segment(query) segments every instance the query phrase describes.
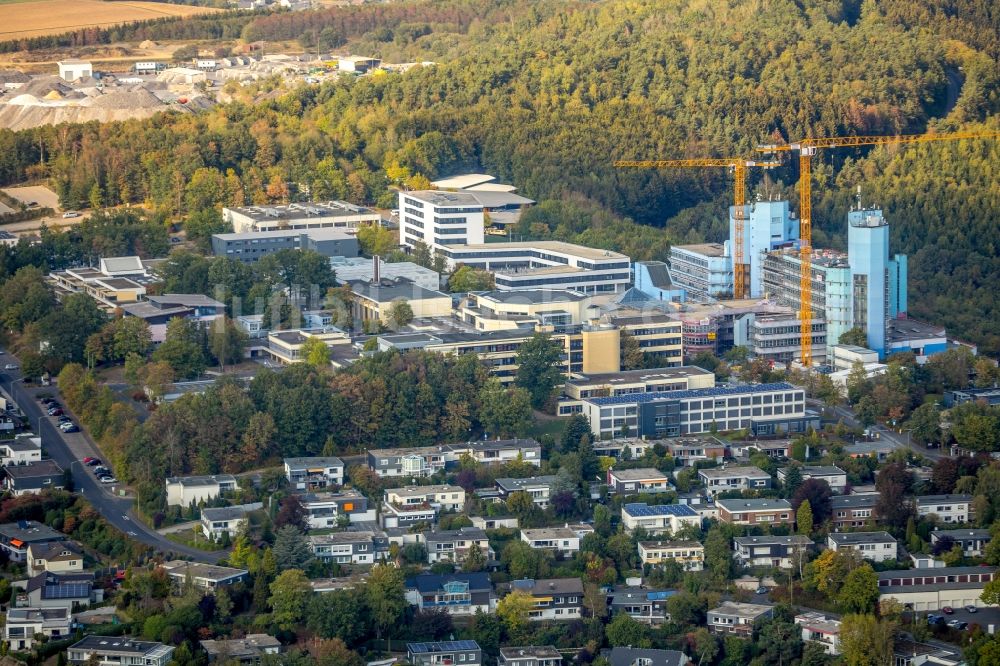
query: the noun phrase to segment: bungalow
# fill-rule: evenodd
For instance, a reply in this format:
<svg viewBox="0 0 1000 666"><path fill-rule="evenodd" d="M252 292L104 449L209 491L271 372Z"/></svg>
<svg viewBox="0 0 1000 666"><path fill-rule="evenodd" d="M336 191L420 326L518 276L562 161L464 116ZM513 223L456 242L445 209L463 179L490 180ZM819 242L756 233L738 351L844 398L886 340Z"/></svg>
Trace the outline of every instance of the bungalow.
<svg viewBox="0 0 1000 666"><path fill-rule="evenodd" d="M419 609L444 610L450 615L463 616L473 616L478 610L488 614L495 609L496 601L488 575L481 572L475 573L456 573L444 575L432 574L420 574L405 581L406 600Z"/></svg>
<svg viewBox="0 0 1000 666"><path fill-rule="evenodd" d="M734 491L760 490L771 487L771 476L759 468L752 466L736 466L732 467L707 468L699 471L699 479L706 489L707 495L712 496L721 492Z"/></svg>
<svg viewBox="0 0 1000 666"><path fill-rule="evenodd" d="M114 664L141 664L145 666L167 666L176 647L156 642L138 641L128 637L89 635L67 648L67 658L70 663L77 664L94 663L102 666Z"/></svg>
<svg viewBox="0 0 1000 666"><path fill-rule="evenodd" d="M847 476L845 471L835 466L823 466L799 465L802 480L813 479L822 480L826 482L834 493L842 493L846 492L847 486ZM777 471L777 476L780 481L784 483L790 467L782 468Z"/></svg>
<svg viewBox="0 0 1000 666"><path fill-rule="evenodd" d="M955 530L934 530L930 535L932 547L950 540L952 544L960 546L966 556L971 557L978 557L982 556L987 545L991 541L992 535L989 529L959 529Z"/></svg>
<svg viewBox="0 0 1000 666"><path fill-rule="evenodd" d="M482 650L475 640L460 640L456 641L416 642L407 644L407 662L416 666L449 666L453 665L474 666L482 666Z"/></svg>
<svg viewBox="0 0 1000 666"><path fill-rule="evenodd" d="M686 526L700 528L702 523L701 516L691 506L682 504L650 505L643 503L630 503L622 506L621 513L623 526L628 530L642 529L651 534L674 534Z"/></svg>
<svg viewBox="0 0 1000 666"><path fill-rule="evenodd" d="M477 546L486 560L495 559L495 555L489 544L488 538L482 529L474 527L464 527L456 530L436 531L425 532L424 536L427 552L427 562L431 564L447 561L458 563L464 561L473 546Z"/></svg>
<svg viewBox="0 0 1000 666"><path fill-rule="evenodd" d="M641 468L637 469L617 470L612 469L608 470L607 482L610 488L614 493L624 495L631 495L643 493L659 493L669 491L671 487L668 477L658 470L651 468Z"/></svg>
<svg viewBox="0 0 1000 666"><path fill-rule="evenodd" d="M307 539L314 556L319 560L344 564L373 564L380 553L388 553L388 541L383 538L377 538L373 532L357 531L350 531L319 535L309 535Z"/></svg>
<svg viewBox="0 0 1000 666"><path fill-rule="evenodd" d="M830 497L832 521L836 530L850 529L864 527L877 521L876 508L879 497L879 493L865 493L859 494L845 495Z"/></svg>
<svg viewBox="0 0 1000 666"><path fill-rule="evenodd" d="M70 635L72 623L70 606L45 608L11 608L7 610L5 623L1 635L12 651L26 651L31 649L35 642L35 636L40 634L49 639L58 640Z"/></svg>
<svg viewBox="0 0 1000 666"><path fill-rule="evenodd" d="M182 588L190 581L197 588L209 590L245 582L248 578L249 572L243 569L176 560L164 562L161 566L177 587Z"/></svg>
<svg viewBox="0 0 1000 666"><path fill-rule="evenodd" d="M403 506L419 506L425 504L431 505L443 511L461 511L464 507L466 499L464 489L457 485L443 485L413 486L408 487L388 489L385 492L385 503Z"/></svg>
<svg viewBox="0 0 1000 666"><path fill-rule="evenodd" d="M344 479L344 463L338 457L297 457L297 458L284 458L285 473L291 487L297 490L314 490L343 485Z"/></svg>
<svg viewBox="0 0 1000 666"><path fill-rule="evenodd" d="M898 559L898 541L884 530L875 532L836 532L828 534L827 545L829 549L836 552L853 550L859 553L862 558L876 562Z"/></svg>
<svg viewBox="0 0 1000 666"><path fill-rule="evenodd" d="M567 524L563 527L559 527L521 530L521 540L526 543L533 549L550 550L561 556L569 557L580 551L580 543L583 536L595 532L592 526L584 524L577 524L571 525Z"/></svg>
<svg viewBox="0 0 1000 666"><path fill-rule="evenodd" d="M729 499L727 500L717 500L720 521L732 524L745 525L779 524L794 525L795 517L791 505L787 500L779 499Z"/></svg>
<svg viewBox="0 0 1000 666"><path fill-rule="evenodd" d="M524 492L528 494L536 505L542 508L547 508L551 494L551 487L557 477L552 475L527 478L500 478L495 481L500 498L505 501L513 492Z"/></svg>
<svg viewBox="0 0 1000 666"><path fill-rule="evenodd" d="M37 543L28 545L27 558L27 572L30 577L43 572L66 573L79 572L83 571L84 557L83 552L75 543L68 541L60 541L56 542Z"/></svg>
<svg viewBox="0 0 1000 666"><path fill-rule="evenodd" d="M43 544L67 540L66 535L36 521L28 520L22 520L17 522L0 525L0 547L12 561L17 562L25 561L28 555L29 546L35 544Z"/></svg>
<svg viewBox="0 0 1000 666"><path fill-rule="evenodd" d="M182 477L171 477L166 479L167 505L186 507L218 498L225 492L235 491L237 487L237 482L234 476L226 474L218 475Z"/></svg>
<svg viewBox="0 0 1000 666"><path fill-rule="evenodd" d="M665 445L678 466L693 466L697 461L716 460L721 460L725 457L726 447L720 440L711 436L687 436L669 440Z"/></svg>
<svg viewBox="0 0 1000 666"><path fill-rule="evenodd" d="M501 529L518 529L518 519L513 516L472 516L470 519L473 526L484 530Z"/></svg>
<svg viewBox="0 0 1000 666"><path fill-rule="evenodd" d="M637 544L641 563L652 565L664 564L669 561L675 561L686 571L701 571L704 567L704 546L696 541L642 541Z"/></svg>
<svg viewBox="0 0 1000 666"><path fill-rule="evenodd" d="M519 647L503 647L499 648L498 666L562 666L562 655L554 646L521 646Z"/></svg>
<svg viewBox="0 0 1000 666"><path fill-rule="evenodd" d="M43 460L43 461L3 468L3 488L14 495L37 494L45 490L63 489L64 485L63 469L53 460Z"/></svg>
<svg viewBox="0 0 1000 666"><path fill-rule="evenodd" d="M535 466L541 466L541 446L539 442L530 438L526 439L516 438L505 440L481 440L447 446L457 462L463 455L467 455L480 464L489 465L495 465L518 461L529 463Z"/></svg>
<svg viewBox="0 0 1000 666"><path fill-rule="evenodd" d="M758 621L771 616L773 612L773 606L769 605L725 601L718 607L708 611L707 618L708 630L713 633L722 634L730 633L749 637L752 633L755 625Z"/></svg>
<svg viewBox="0 0 1000 666"><path fill-rule="evenodd" d="M933 611L948 606L955 608L970 605L981 607L985 606L981 598L985 585L996 577L997 566L973 566L971 567L957 567L921 568L905 570L878 571L878 587L881 599L893 599L915 611Z"/></svg>
<svg viewBox="0 0 1000 666"><path fill-rule="evenodd" d="M833 656L841 654L840 637L841 622L836 619L829 619L821 613L815 612L808 612L797 615L794 619L795 624L802 628L802 642L812 642L821 645L825 654Z"/></svg>
<svg viewBox="0 0 1000 666"><path fill-rule="evenodd" d="M916 498L916 506L918 517L925 518L935 516L938 521L946 523L964 523L969 521L971 510L972 496L965 494L947 494L945 495L932 495L920 496Z"/></svg>
<svg viewBox="0 0 1000 666"><path fill-rule="evenodd" d="M797 566L801 559L801 555L812 547L813 543L809 537L802 535L772 536L740 537L733 538L734 544L733 548L736 561L742 566L753 567L773 567L791 569Z"/></svg>
<svg viewBox="0 0 1000 666"><path fill-rule="evenodd" d="M278 639L266 634L248 634L244 638L209 640L201 640L200 644L207 654L209 662L238 663L242 666L252 666L260 664L265 655L276 655L281 653L282 645Z"/></svg>
<svg viewBox="0 0 1000 666"><path fill-rule="evenodd" d="M535 607L528 612L529 619L534 621L547 620L564 620L579 619L581 615L583 596L583 586L580 578L561 578L540 580L526 579L511 581L510 586L510 591L521 591L527 593L534 599Z"/></svg>

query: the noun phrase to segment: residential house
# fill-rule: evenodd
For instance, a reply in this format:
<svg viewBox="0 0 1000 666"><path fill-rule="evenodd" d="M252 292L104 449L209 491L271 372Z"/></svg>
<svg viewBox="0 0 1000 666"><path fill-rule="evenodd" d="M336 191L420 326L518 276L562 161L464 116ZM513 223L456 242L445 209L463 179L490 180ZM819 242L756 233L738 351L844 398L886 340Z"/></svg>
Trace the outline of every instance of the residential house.
<svg viewBox="0 0 1000 666"><path fill-rule="evenodd" d="M3 468L3 489L16 496L21 496L27 494L36 494L46 490L62 489L64 485L64 477L62 468L53 460L43 460L33 463Z"/></svg>
<svg viewBox="0 0 1000 666"><path fill-rule="evenodd" d="M625 613L638 621L648 624L658 625L670 618L667 609L667 600L677 592L673 590L651 590L639 587L618 586L609 594L608 601L612 618L619 613Z"/></svg>
<svg viewBox="0 0 1000 666"><path fill-rule="evenodd" d="M753 567L775 567L789 569L797 567L800 561L804 562L801 556L813 546L812 540L803 535L793 535L789 536L771 536L737 537L733 539L734 543L733 548L736 561L740 566Z"/></svg>
<svg viewBox="0 0 1000 666"><path fill-rule="evenodd" d="M334 457L298 457L298 458L284 458L285 473L291 487L297 490L314 490L343 485L345 466L341 459Z"/></svg>
<svg viewBox="0 0 1000 666"><path fill-rule="evenodd" d="M529 579L515 580L510 583L511 591L522 591L530 595L535 600L535 608L529 611L529 619L534 621L547 620L561 620L580 619L583 597L583 586L580 578L561 578L537 580Z"/></svg>
<svg viewBox="0 0 1000 666"><path fill-rule="evenodd" d="M567 524L562 527L558 527L521 530L521 540L534 549L551 550L559 556L569 557L580 551L580 541L586 535L594 532L593 526L583 524L577 524L571 525Z"/></svg>
<svg viewBox="0 0 1000 666"><path fill-rule="evenodd" d="M671 485L667 476L658 470L651 468L645 468L621 470L612 469L608 469L607 480L609 487L614 493L624 495L631 495L643 493L659 493L671 490Z"/></svg>
<svg viewBox="0 0 1000 666"><path fill-rule="evenodd" d="M547 508L551 494L551 488L558 477L552 475L527 478L502 478L496 479L495 483L501 499L506 501L510 494L516 492L525 492L530 496L534 503L543 508Z"/></svg>
<svg viewBox="0 0 1000 666"><path fill-rule="evenodd" d="M793 525L795 521L795 516L790 503L785 499L733 499L716 501L719 511L719 521L742 525L766 525L778 524Z"/></svg>
<svg viewBox="0 0 1000 666"><path fill-rule="evenodd" d="M415 643L407 643L407 662L415 666L482 666L482 648L473 640L460 640L458 641L442 641Z"/></svg>
<svg viewBox="0 0 1000 666"><path fill-rule="evenodd" d="M986 529L958 529L954 530L934 530L930 536L932 546L936 546L949 539L953 545L959 545L966 557L981 557L992 537L990 530Z"/></svg>
<svg viewBox="0 0 1000 666"><path fill-rule="evenodd" d="M726 446L714 436L705 436L690 436L674 438L666 441L666 447L678 466L693 466L697 461L722 460L725 456Z"/></svg>
<svg viewBox="0 0 1000 666"><path fill-rule="evenodd" d="M847 486L847 475L845 471L835 466L824 466L798 465L803 480L812 479L816 479L824 481L828 484L833 492L838 494L846 492ZM780 481L784 483L790 467L782 468L777 471L777 476Z"/></svg>
<svg viewBox="0 0 1000 666"><path fill-rule="evenodd" d="M652 565L664 564L669 561L676 561L684 571L701 571L704 567L704 546L696 541L642 541L637 544L641 563Z"/></svg>
<svg viewBox="0 0 1000 666"><path fill-rule="evenodd" d="M424 536L427 552L427 560L429 564L446 561L460 563L464 561L473 546L478 546L485 560L495 559L495 555L490 547L488 537L482 529L475 527L465 527L454 530L425 532Z"/></svg>
<svg viewBox="0 0 1000 666"><path fill-rule="evenodd" d="M766 472L754 466L731 466L727 467L708 468L700 470L698 475L701 482L704 486L708 495L713 496L721 492L734 491L763 490L771 487L771 476Z"/></svg>
<svg viewBox="0 0 1000 666"><path fill-rule="evenodd" d="M411 527L421 523L435 523L440 510L460 511L465 505L465 491L461 487L448 485L433 485L386 489L381 511L383 528Z"/></svg>
<svg viewBox="0 0 1000 666"><path fill-rule="evenodd" d="M650 505L643 503L630 503L622 506L621 512L622 522L626 529L633 530L641 528L652 534L675 534L684 527L689 526L700 528L702 523L702 518L691 506L682 504Z"/></svg>
<svg viewBox="0 0 1000 666"><path fill-rule="evenodd" d="M962 648L937 641L933 644L917 642L904 638L905 635L898 635L894 640L892 662L893 666L966 666L968 662L964 659Z"/></svg>
<svg viewBox="0 0 1000 666"><path fill-rule="evenodd" d="M876 562L898 559L898 541L886 531L877 531L875 532L836 532L828 534L827 543L828 549L837 552L854 550L858 552L862 558Z"/></svg>
<svg viewBox="0 0 1000 666"><path fill-rule="evenodd" d="M710 632L720 634L734 634L746 637L750 636L756 623L764 618L771 617L773 610L773 606L769 605L725 601L718 607L708 611L707 618L707 624Z"/></svg>
<svg viewBox="0 0 1000 666"><path fill-rule="evenodd" d="M18 596L17 605L21 607L41 608L85 606L103 600L103 589L94 588L94 574L89 572L67 573L57 573L43 572L29 579L24 594Z"/></svg>
<svg viewBox="0 0 1000 666"><path fill-rule="evenodd" d="M916 498L916 507L918 516L924 518L935 516L938 521L945 523L964 523L969 521L971 510L972 496L965 494L947 494L945 495L932 495L920 496Z"/></svg>
<svg viewBox="0 0 1000 666"><path fill-rule="evenodd" d="M242 638L211 640L201 640L200 644L207 654L209 662L224 662L228 664L235 662L243 666L254 666L260 663L264 655L273 655L280 654L282 650L282 644L278 639L266 634L249 634Z"/></svg>
<svg viewBox="0 0 1000 666"><path fill-rule="evenodd" d="M608 650L601 651L601 656L605 657L611 666L686 666L690 663L690 659L682 651L626 647L615 647Z"/></svg>
<svg viewBox="0 0 1000 666"><path fill-rule="evenodd" d="M828 618L820 612L806 612L795 616L794 623L802 628L802 642L812 642L821 645L825 653L832 656L841 654L840 634L841 622L836 619Z"/></svg>
<svg viewBox="0 0 1000 666"><path fill-rule="evenodd" d="M89 635L67 648L67 658L70 663L79 664L96 664L100 666L122 666L126 665L167 666L176 647L156 642L141 641L125 636L109 636Z"/></svg>
<svg viewBox="0 0 1000 666"><path fill-rule="evenodd" d="M375 508L369 508L368 499L354 488L347 488L335 493L301 493L296 496L304 509L306 522L309 529L325 529L338 526L340 519L345 517L350 523L367 522L374 522L376 518L376 512Z"/></svg>
<svg viewBox="0 0 1000 666"><path fill-rule="evenodd" d="M472 516L470 519L473 526L484 530L501 529L518 529L518 519L513 516Z"/></svg>
<svg viewBox="0 0 1000 666"><path fill-rule="evenodd" d="M731 444L731 448L732 456L736 458L748 458L755 452L760 452L775 460L783 460L791 457L792 440L788 439L782 439L778 440L746 441Z"/></svg>
<svg viewBox="0 0 1000 666"><path fill-rule="evenodd" d="M12 562L22 562L26 560L29 546L35 544L42 544L67 540L66 535L34 520L22 520L17 522L0 525L0 546Z"/></svg>
<svg viewBox="0 0 1000 666"><path fill-rule="evenodd" d="M468 455L476 462L486 465L496 465L519 461L537 466L541 466L541 446L539 442L530 438L516 438L503 440L485 440L473 441L462 444L447 445L457 462L464 455Z"/></svg>
<svg viewBox="0 0 1000 666"><path fill-rule="evenodd" d="M80 547L74 543L69 541L50 542L29 544L27 554L27 575L35 576L43 572L65 573L82 572L84 567L84 554Z"/></svg>
<svg viewBox="0 0 1000 666"><path fill-rule="evenodd" d="M562 655L554 646L512 646L499 648L498 666L562 666Z"/></svg>
<svg viewBox="0 0 1000 666"><path fill-rule="evenodd" d="M985 607L981 597L986 584L996 578L997 566L971 566L969 567L944 567L883 571L877 572L879 590L881 599L893 599L915 611L935 611L947 606L955 608L970 605Z"/></svg>
<svg viewBox="0 0 1000 666"><path fill-rule="evenodd" d="M496 601L491 583L486 573L456 573L443 575L433 574L421 574L409 579L405 583L407 601L419 609L444 610L450 615L463 616L472 616L478 611L489 613L495 609Z"/></svg>
<svg viewBox="0 0 1000 666"><path fill-rule="evenodd" d="M46 608L9 608L6 613L6 619L1 635L12 651L26 651L31 649L35 642L35 636L41 634L52 640L60 640L70 635L72 626L71 609L67 606Z"/></svg>
<svg viewBox="0 0 1000 666"><path fill-rule="evenodd" d="M389 449L377 449L369 450L367 454L367 461L369 468L382 478L400 476L410 478L423 478L445 469L446 465L453 462L451 451L442 446L432 446L430 447L416 447Z"/></svg>
<svg viewBox="0 0 1000 666"><path fill-rule="evenodd" d="M320 560L345 564L373 564L380 555L388 553L388 541L381 537L377 538L373 532L359 531L350 531L319 535L309 535L307 539L315 557Z"/></svg>
<svg viewBox="0 0 1000 666"><path fill-rule="evenodd" d="M247 515L251 512L262 508L263 504L258 502L244 505L216 508L204 508L201 512L201 527L205 536L216 541L221 541L226 534L230 538L235 537L241 528L247 521Z"/></svg>
<svg viewBox="0 0 1000 666"><path fill-rule="evenodd" d="M0 466L6 467L18 465L25 465L41 462L41 437L18 437L0 443Z"/></svg>
<svg viewBox="0 0 1000 666"><path fill-rule="evenodd" d="M176 585L183 588L189 580L197 588L209 590L244 582L248 579L248 571L243 569L176 560L164 562L161 566Z"/></svg>
<svg viewBox="0 0 1000 666"><path fill-rule="evenodd" d="M878 493L857 494L836 496L831 497L831 519L836 530L851 529L865 527L877 521L876 508L879 497Z"/></svg>
<svg viewBox="0 0 1000 666"><path fill-rule="evenodd" d="M237 487L237 482L234 476L227 474L216 475L181 477L171 477L166 479L167 505L187 507L218 498L225 492L235 491Z"/></svg>

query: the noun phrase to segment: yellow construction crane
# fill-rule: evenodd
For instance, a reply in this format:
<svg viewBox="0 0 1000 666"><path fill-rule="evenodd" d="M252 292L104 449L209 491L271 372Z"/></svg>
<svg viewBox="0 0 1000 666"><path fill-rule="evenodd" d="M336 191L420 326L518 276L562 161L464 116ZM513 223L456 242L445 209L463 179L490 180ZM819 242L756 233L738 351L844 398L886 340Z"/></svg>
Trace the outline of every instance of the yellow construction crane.
<svg viewBox="0 0 1000 666"><path fill-rule="evenodd" d="M689 159L655 160L618 160L613 163L615 167L656 168L688 168L725 167L733 170L734 178L734 205L735 236L733 240L734 298L749 298L749 282L748 267L744 259L744 224L746 189L746 173L748 168L753 167L770 168L780 166L778 161L757 161L740 158L694 158Z"/></svg>
<svg viewBox="0 0 1000 666"><path fill-rule="evenodd" d="M802 366L809 367L812 360L812 333L810 323L812 316L811 295L811 159L819 149L826 148L918 143L967 139L1000 138L1000 131L970 131L939 134L880 136L859 136L811 138L788 144L769 144L757 146L758 152L770 153L785 151L797 151L799 155L800 171L799 189L800 197L800 308L799 315L801 328Z"/></svg>

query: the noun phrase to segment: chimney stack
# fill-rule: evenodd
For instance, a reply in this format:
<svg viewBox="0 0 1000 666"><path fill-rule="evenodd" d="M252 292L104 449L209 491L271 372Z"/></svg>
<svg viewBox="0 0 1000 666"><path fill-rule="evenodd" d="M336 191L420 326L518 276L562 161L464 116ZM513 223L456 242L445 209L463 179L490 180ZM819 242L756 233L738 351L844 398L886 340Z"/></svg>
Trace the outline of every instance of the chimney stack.
<svg viewBox="0 0 1000 666"><path fill-rule="evenodd" d="M380 257L377 255L373 255L373 274L372 281L375 285L380 283Z"/></svg>

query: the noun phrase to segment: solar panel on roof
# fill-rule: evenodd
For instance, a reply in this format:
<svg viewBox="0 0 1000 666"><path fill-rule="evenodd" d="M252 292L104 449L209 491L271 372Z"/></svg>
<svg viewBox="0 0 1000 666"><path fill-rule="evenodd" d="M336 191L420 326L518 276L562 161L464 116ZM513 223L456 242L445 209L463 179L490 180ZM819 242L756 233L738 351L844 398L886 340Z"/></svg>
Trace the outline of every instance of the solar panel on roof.
<svg viewBox="0 0 1000 666"><path fill-rule="evenodd" d="M678 400L688 398L704 398L740 394L750 394L784 390L793 390L797 387L785 382L731 387L733 386L677 391L671 391L620 395L586 399L591 403L597 405L614 405L644 403L664 399Z"/></svg>
<svg viewBox="0 0 1000 666"><path fill-rule="evenodd" d="M479 650L478 644L472 640L460 640L458 641L447 641L419 643L410 643L406 645L410 652L417 654L429 652L447 651L454 650Z"/></svg>
<svg viewBox="0 0 1000 666"><path fill-rule="evenodd" d="M698 514L689 506L677 504L661 505L654 505L652 506L642 503L625 504L625 511L633 516L640 517L664 515L685 516L693 516Z"/></svg>
<svg viewBox="0 0 1000 666"><path fill-rule="evenodd" d="M85 583L65 583L55 586L44 586L42 597L46 599L56 599L81 598L89 596L90 592L90 585Z"/></svg>

